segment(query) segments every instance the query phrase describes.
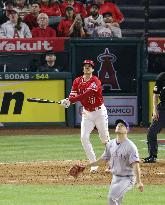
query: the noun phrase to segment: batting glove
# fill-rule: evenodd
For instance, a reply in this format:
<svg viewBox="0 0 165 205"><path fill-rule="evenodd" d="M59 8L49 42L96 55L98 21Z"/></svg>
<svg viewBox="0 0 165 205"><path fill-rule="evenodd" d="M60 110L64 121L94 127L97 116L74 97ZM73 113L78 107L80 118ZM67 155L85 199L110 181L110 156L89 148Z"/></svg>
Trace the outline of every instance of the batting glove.
<svg viewBox="0 0 165 205"><path fill-rule="evenodd" d="M64 108L68 108L70 105L71 104L68 98L64 99L60 101L62 107L63 106Z"/></svg>

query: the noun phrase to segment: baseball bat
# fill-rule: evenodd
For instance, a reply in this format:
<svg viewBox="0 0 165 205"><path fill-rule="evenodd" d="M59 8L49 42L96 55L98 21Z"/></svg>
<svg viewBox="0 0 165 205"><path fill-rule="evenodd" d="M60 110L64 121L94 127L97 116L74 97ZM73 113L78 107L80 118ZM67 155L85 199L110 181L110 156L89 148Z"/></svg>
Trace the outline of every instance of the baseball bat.
<svg viewBox="0 0 165 205"><path fill-rule="evenodd" d="M61 104L61 102L59 101L54 101L46 99L34 98L27 98L27 101L30 102L44 103L54 103Z"/></svg>

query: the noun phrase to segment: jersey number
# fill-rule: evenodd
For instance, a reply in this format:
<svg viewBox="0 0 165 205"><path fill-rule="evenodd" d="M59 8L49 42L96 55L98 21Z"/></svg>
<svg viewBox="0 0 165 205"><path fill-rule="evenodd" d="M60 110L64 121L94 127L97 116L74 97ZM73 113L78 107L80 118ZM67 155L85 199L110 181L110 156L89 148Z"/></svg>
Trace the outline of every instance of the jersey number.
<svg viewBox="0 0 165 205"><path fill-rule="evenodd" d="M95 97L89 97L88 99L90 100L88 100L90 104L94 104L95 102Z"/></svg>

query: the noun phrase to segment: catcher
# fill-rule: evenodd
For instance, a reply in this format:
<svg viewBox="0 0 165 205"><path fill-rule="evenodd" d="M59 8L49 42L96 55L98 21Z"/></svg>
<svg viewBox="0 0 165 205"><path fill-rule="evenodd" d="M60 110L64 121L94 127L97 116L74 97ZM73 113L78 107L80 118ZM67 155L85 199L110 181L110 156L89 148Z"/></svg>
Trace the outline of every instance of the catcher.
<svg viewBox="0 0 165 205"><path fill-rule="evenodd" d="M102 156L96 161L92 163L90 163L86 165L75 165L71 168L69 172L71 176L76 177L82 172L83 172L85 168L92 166L96 166L106 164L110 160L112 176L112 180L109 191L108 198L108 205L121 205L121 203L125 193L131 189L135 184L136 183L138 188L142 193L143 189L143 184L141 181L141 173L139 163L139 156L138 151L136 146L132 141L128 139L127 134L129 130L129 126L127 122L121 119L120 119L116 121L116 126L115 133L117 134L116 138L107 143L105 150Z"/></svg>

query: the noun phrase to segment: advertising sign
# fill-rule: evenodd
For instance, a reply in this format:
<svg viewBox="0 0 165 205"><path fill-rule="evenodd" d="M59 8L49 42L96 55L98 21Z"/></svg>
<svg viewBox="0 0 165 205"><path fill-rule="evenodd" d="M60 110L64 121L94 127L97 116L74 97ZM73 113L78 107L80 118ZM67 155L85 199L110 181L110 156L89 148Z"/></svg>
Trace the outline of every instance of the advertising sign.
<svg viewBox="0 0 165 205"><path fill-rule="evenodd" d="M165 38L148 38L148 52L151 53L165 53Z"/></svg>
<svg viewBox="0 0 165 205"><path fill-rule="evenodd" d="M104 100L106 108L107 108L108 114L109 125L114 125L116 120L119 119L123 119L127 121L131 125L137 125L138 123L138 109L137 96L104 96ZM76 106L76 125L80 125L81 119L81 115L82 107L81 105L77 103Z"/></svg>
<svg viewBox="0 0 165 205"><path fill-rule="evenodd" d="M65 80L50 80L44 81L38 80L40 81L0 81L1 90L0 95L0 99L1 103L0 120L1 123L16 122L65 122L65 109L57 104L52 103L52 104L31 103L27 102L26 98L40 98L58 101L65 98Z"/></svg>
<svg viewBox="0 0 165 205"><path fill-rule="evenodd" d="M64 49L64 44L66 39L68 39L69 38L59 37L57 38L33 38L27 39L29 38L21 39L0 39L0 52L42 52L50 50L59 51L63 51Z"/></svg>

